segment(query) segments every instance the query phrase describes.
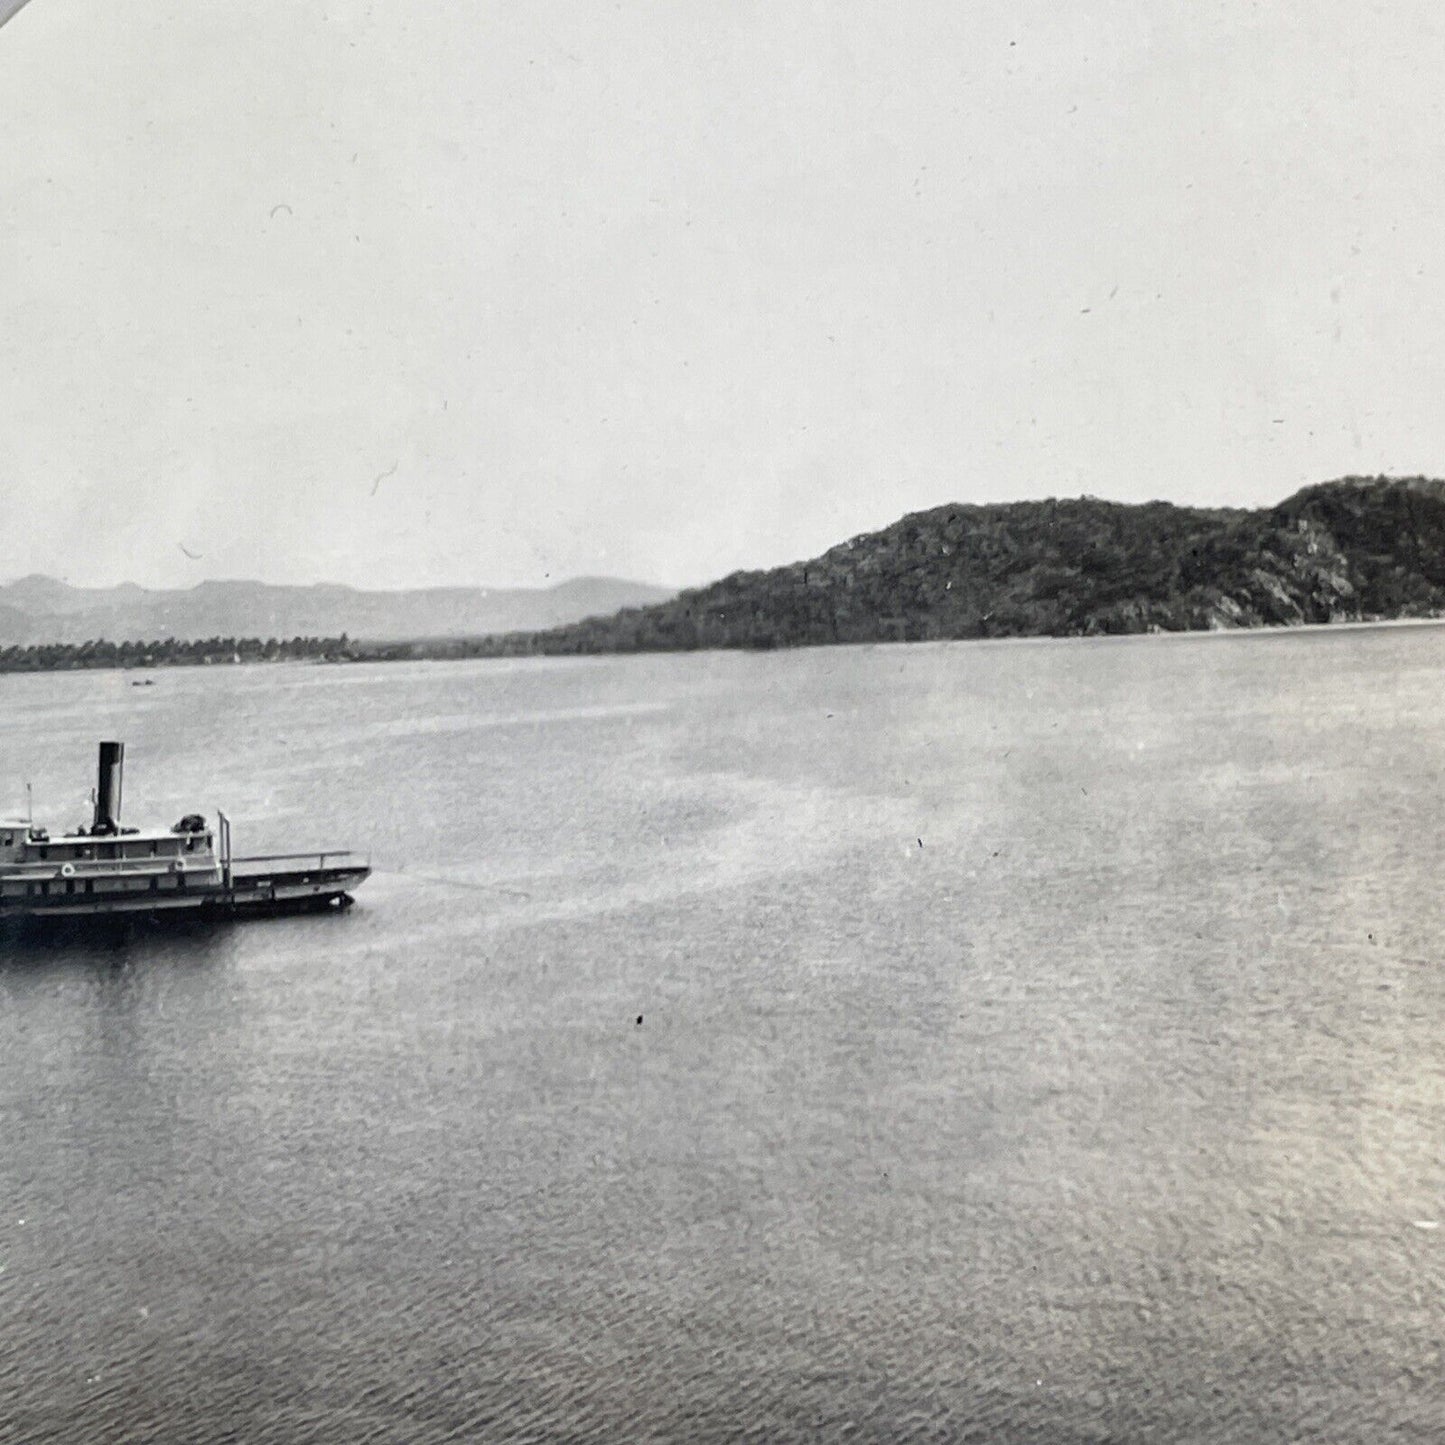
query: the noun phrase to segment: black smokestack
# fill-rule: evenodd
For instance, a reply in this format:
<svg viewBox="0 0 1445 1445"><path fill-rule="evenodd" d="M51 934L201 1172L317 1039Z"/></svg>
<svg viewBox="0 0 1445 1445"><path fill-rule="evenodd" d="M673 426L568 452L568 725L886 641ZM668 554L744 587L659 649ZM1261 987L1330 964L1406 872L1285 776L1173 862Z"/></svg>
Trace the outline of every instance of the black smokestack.
<svg viewBox="0 0 1445 1445"><path fill-rule="evenodd" d="M113 833L118 830L121 805L124 743L104 740L99 746L99 766L93 831L97 833Z"/></svg>

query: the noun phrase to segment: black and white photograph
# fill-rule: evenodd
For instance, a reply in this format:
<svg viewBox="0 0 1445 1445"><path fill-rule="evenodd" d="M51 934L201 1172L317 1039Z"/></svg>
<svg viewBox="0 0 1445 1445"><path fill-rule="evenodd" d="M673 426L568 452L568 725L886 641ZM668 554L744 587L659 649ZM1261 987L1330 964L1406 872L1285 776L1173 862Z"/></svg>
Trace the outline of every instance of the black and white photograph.
<svg viewBox="0 0 1445 1445"><path fill-rule="evenodd" d="M1445 1439L1445 12L1426 4L803 0L451 0L0 0L0 1445L1380 1445Z"/></svg>

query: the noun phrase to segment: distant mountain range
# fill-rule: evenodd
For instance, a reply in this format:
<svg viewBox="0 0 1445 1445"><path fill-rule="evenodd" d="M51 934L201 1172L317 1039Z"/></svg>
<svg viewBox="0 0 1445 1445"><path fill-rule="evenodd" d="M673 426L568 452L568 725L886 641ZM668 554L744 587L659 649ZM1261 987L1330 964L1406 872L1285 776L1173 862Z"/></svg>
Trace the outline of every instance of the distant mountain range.
<svg viewBox="0 0 1445 1445"><path fill-rule="evenodd" d="M280 586L244 581L207 581L185 590L147 590L130 583L111 588L78 588L45 576L32 575L0 587L0 646L80 642L103 638L113 641L166 639L335 637L344 633L362 640L450 638L555 627L591 616L661 601L674 594L668 589L606 578L579 578L545 589L440 588L403 591L365 591L337 585Z"/></svg>
<svg viewBox="0 0 1445 1445"><path fill-rule="evenodd" d="M1445 615L1445 482L1427 479L1350 478L1304 489L1272 508L1194 509L1161 502L1133 505L1086 498L991 505L948 505L905 517L884 530L855 537L813 560L765 571L742 572L660 603L552 629L465 645L471 655L551 654L731 647L764 648L833 643L1177 631Z"/></svg>

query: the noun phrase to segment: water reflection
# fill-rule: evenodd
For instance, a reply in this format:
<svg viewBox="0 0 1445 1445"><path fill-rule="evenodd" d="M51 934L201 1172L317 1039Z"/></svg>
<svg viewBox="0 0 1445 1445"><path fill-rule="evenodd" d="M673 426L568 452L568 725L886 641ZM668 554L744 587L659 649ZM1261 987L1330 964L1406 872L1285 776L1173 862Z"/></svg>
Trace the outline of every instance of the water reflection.
<svg viewBox="0 0 1445 1445"><path fill-rule="evenodd" d="M0 976L57 966L100 966L121 971L142 960L148 963L187 962L202 966L234 957L236 922L225 920L170 922L107 920L69 920L48 926L0 926Z"/></svg>

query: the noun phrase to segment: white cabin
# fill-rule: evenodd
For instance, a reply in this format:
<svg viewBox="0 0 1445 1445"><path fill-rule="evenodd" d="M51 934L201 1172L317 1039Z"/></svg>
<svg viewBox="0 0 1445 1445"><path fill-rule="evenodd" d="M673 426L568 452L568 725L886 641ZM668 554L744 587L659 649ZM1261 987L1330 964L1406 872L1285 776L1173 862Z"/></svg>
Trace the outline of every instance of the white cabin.
<svg viewBox="0 0 1445 1445"><path fill-rule="evenodd" d="M214 832L208 826L195 831L145 829L100 835L82 833L53 837L21 820L0 820L0 897L33 899L84 896L99 892L110 894L179 892L197 887L217 887L222 880L222 866L216 852Z"/></svg>

